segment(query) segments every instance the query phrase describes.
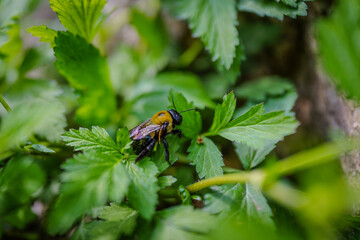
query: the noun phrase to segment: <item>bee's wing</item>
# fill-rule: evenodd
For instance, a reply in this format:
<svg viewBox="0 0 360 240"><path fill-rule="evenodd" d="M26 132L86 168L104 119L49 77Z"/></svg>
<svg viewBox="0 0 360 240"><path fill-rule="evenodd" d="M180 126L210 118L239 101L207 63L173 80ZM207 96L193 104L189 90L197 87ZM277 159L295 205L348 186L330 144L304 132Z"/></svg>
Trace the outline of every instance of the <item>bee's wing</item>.
<svg viewBox="0 0 360 240"><path fill-rule="evenodd" d="M132 138L139 134L140 130L148 123L149 123L151 119L150 118L148 119L139 125L129 131L130 135L130 138Z"/></svg>
<svg viewBox="0 0 360 240"><path fill-rule="evenodd" d="M150 133L155 132L159 130L161 126L159 125L149 125L145 127L140 129L138 134L133 137L134 140L139 140L145 137L150 134Z"/></svg>

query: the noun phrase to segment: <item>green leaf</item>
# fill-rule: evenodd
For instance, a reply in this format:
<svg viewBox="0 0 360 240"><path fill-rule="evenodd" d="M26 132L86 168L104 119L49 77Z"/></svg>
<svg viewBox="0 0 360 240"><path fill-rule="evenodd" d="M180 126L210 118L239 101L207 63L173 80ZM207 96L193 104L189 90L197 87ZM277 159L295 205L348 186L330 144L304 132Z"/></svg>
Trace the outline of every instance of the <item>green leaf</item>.
<svg viewBox="0 0 360 240"><path fill-rule="evenodd" d="M256 14L262 17L264 16L273 17L283 21L284 15L294 18L297 16L307 16L307 5L303 1L299 1L296 6L297 7L292 7L282 3L271 0L241 0L238 4L238 9L241 11L251 12Z"/></svg>
<svg viewBox="0 0 360 240"><path fill-rule="evenodd" d="M101 206L105 204L107 200L121 202L128 189L130 179L122 163L122 159L117 158L110 155L97 152L86 152L82 154L75 155L73 159L68 159L62 167L65 169L61 176L63 182L60 195L55 203L49 212L47 228L50 234L62 233L68 230L77 219L92 208Z"/></svg>
<svg viewBox="0 0 360 240"><path fill-rule="evenodd" d="M188 102L184 96L179 92L177 92L171 91L170 95L169 96L169 100L172 104L176 104L172 108L175 109L182 115L183 120L180 126L179 127L184 135L189 138L193 138L195 137L201 132L202 126L201 116L199 112L195 110L187 111L186 110L192 109L195 107L194 106L193 102ZM186 111L186 112L181 113L181 111ZM172 99L175 102L173 103L172 103Z"/></svg>
<svg viewBox="0 0 360 240"><path fill-rule="evenodd" d="M297 7L297 0L275 0L278 2L282 1L281 2L292 7Z"/></svg>
<svg viewBox="0 0 360 240"><path fill-rule="evenodd" d="M289 91L295 91L294 86L290 82L285 79L279 77L273 76L266 76L268 77L263 77L254 81L251 81L244 84L237 88L235 92L238 97L250 100L257 102L264 101L266 98L271 97L282 95Z"/></svg>
<svg viewBox="0 0 360 240"><path fill-rule="evenodd" d="M131 23L137 31L141 39L148 51L148 54L145 55L143 59L143 63L151 63L157 69L162 68L169 60L169 37L165 27L165 25L160 16L156 16L152 17L147 16L143 13L135 9L131 10Z"/></svg>
<svg viewBox="0 0 360 240"><path fill-rule="evenodd" d="M123 234L128 235L132 233L136 225L136 221L139 214L134 210L125 206L119 206L115 204L111 204L111 206L107 206L96 209L96 216L103 221L94 221L80 225L76 232L74 234L71 239L79 240L96 239L117 240Z"/></svg>
<svg viewBox="0 0 360 240"><path fill-rule="evenodd" d="M270 141L279 141L285 136L293 133L297 127L298 123L293 117L284 115L284 112L272 112L265 114L263 114L264 111L262 103L253 107L244 114L228 123L225 127L218 132L219 135L232 141L246 144L251 147L256 149L260 149L264 147Z"/></svg>
<svg viewBox="0 0 360 240"><path fill-rule="evenodd" d="M221 153L215 144L208 138L204 137L200 139L193 139L191 144L188 150L189 153L188 158L191 160L192 164L196 165L196 170L200 178L208 178L224 174L223 173L222 166L224 166ZM203 143L198 143L200 141Z"/></svg>
<svg viewBox="0 0 360 240"><path fill-rule="evenodd" d="M271 209L261 191L261 190L254 186L249 183L246 183L245 186L244 196L241 204L240 211L246 215L250 222L251 221L260 222L267 226L274 227L274 224L272 218L273 214Z"/></svg>
<svg viewBox="0 0 360 240"><path fill-rule="evenodd" d="M169 239L170 235L172 240L182 239L207 239L206 236L210 231L211 229L215 228L217 222L215 217L201 210L195 210L190 206L180 206L176 207L172 207L162 211L157 214L158 219L154 230L151 239L162 240Z"/></svg>
<svg viewBox="0 0 360 240"><path fill-rule="evenodd" d="M161 189L165 188L169 186L170 186L178 180L174 177L170 175L168 176L162 176L158 178L158 184L160 188Z"/></svg>
<svg viewBox="0 0 360 240"><path fill-rule="evenodd" d="M360 17L359 13L360 3L356 0L349 0L347 1L339 1L333 13L328 18L324 18L318 21L316 25L317 35L317 40L319 48L319 52L320 58L325 69L334 80L350 97L354 97L360 100L360 68L360 47L359 49L360 36L359 32L360 26Z"/></svg>
<svg viewBox="0 0 360 240"><path fill-rule="evenodd" d="M80 91L82 94L79 100L81 106L76 113L77 120L81 123L87 125L95 125L102 124L108 121L115 110L116 104L115 94L111 85L108 68L106 60L94 46L86 42L84 38L72 34L68 32L59 32L55 40L56 47L54 49L55 55L57 59L55 65L57 69L69 82L71 86Z"/></svg>
<svg viewBox="0 0 360 240"><path fill-rule="evenodd" d="M233 84L237 82L236 81L241 72L241 62L245 60L246 58L243 45L240 41L239 43L236 47L235 52L235 57L232 64L231 63L231 67L228 69L222 65L220 64L219 60L215 62L218 71L224 76L226 80Z"/></svg>
<svg viewBox="0 0 360 240"><path fill-rule="evenodd" d="M62 138L68 146L73 146L76 151L85 150L85 151L90 150L95 150L103 153L112 154L119 154L122 148L117 145L109 135L106 130L102 128L97 126L93 126L91 130L84 128L80 128L79 130L71 129L67 132L63 134Z"/></svg>
<svg viewBox="0 0 360 240"><path fill-rule="evenodd" d="M40 26L34 26L26 30L34 36L40 38L40 42L43 42L50 43L53 48L55 45L55 38L57 35L57 31L54 30L49 28L48 27L43 25L38 25Z"/></svg>
<svg viewBox="0 0 360 240"><path fill-rule="evenodd" d="M204 209L212 214L216 214L220 213L227 214L232 214L232 211L240 205L243 193L243 189L241 184L237 184L233 185L225 185L212 187L213 192L209 193L205 195L205 207Z"/></svg>
<svg viewBox="0 0 360 240"><path fill-rule="evenodd" d="M223 101L222 105L218 104L215 110L215 114L212 125L209 131L217 131L224 127L232 118L233 115L236 107L236 101L235 96L233 91L223 97Z"/></svg>
<svg viewBox="0 0 360 240"><path fill-rule="evenodd" d="M285 95L280 96L272 97L266 100L264 104L264 111L265 113L269 112L278 111L284 111L285 115L292 116L296 114L290 110L294 109L293 108L298 97L296 91L290 91L283 94Z"/></svg>
<svg viewBox="0 0 360 240"><path fill-rule="evenodd" d="M132 140L130 138L129 130L126 128L122 128L118 129L116 137L117 147L120 151L122 153L125 151L123 150L129 149L131 146Z"/></svg>
<svg viewBox="0 0 360 240"><path fill-rule="evenodd" d="M86 39L89 43L93 39L103 19L101 17L101 12L106 3L106 0L49 0L51 8L57 15L60 21L64 26L64 27L75 35L79 35Z"/></svg>
<svg viewBox="0 0 360 240"><path fill-rule="evenodd" d="M151 155L151 159L156 165L160 173L167 169L169 165L165 158L165 149L162 143L161 145L157 145L157 148L155 152ZM169 147L169 161L172 165L174 163L178 160L178 156L177 154L179 147L180 149L180 144L182 140L177 136L175 135L171 135L166 137Z"/></svg>
<svg viewBox="0 0 360 240"><path fill-rule="evenodd" d="M275 143L277 142L271 142L267 143L264 147L259 149L255 149L245 144L235 142L234 145L235 146L235 150L245 170L248 170L255 167L260 164L271 151L275 148Z"/></svg>
<svg viewBox="0 0 360 240"><path fill-rule="evenodd" d="M31 145L31 148L37 151L45 153L55 153L55 151L51 149L44 145L40 144L35 144Z"/></svg>
<svg viewBox="0 0 360 240"><path fill-rule="evenodd" d="M34 195L40 191L44 185L46 180L46 176L44 171L34 162L32 158L19 155L9 160L9 161L0 173L0 216L10 213L11 211L24 205L29 205Z"/></svg>
<svg viewBox="0 0 360 240"><path fill-rule="evenodd" d="M221 64L227 69L229 69L234 61L236 44L237 46L239 44L238 33L236 29L237 21L236 5L235 0L225 0L221 1L215 0L201 0L197 1L187 0L183 0L175 3L171 7L175 9L175 13L179 18L188 20L191 29L194 37L200 37L204 43L208 51L211 53L213 62L219 59Z"/></svg>
<svg viewBox="0 0 360 240"><path fill-rule="evenodd" d="M195 106L199 108L209 107L210 108L214 108L215 106L214 102L209 98L207 93L201 81L197 75L191 73L185 72L165 72L157 75L156 77L143 79L136 87L137 91L136 91L134 96L131 96L132 100L144 94L153 92L157 95L163 95L164 101L166 100L169 92L172 89L182 93L189 101L193 101ZM159 98L156 99L156 104L159 104Z"/></svg>
<svg viewBox="0 0 360 240"><path fill-rule="evenodd" d="M49 139L47 140L54 141L60 136L56 134L53 135L54 131L62 133L65 126L64 112L65 110L61 103L50 101L47 102L39 99L40 100L31 100L18 105L12 109L12 111L3 117L0 128L0 152L4 152L8 149L13 148L20 144L23 144L33 134L39 134Z"/></svg>
<svg viewBox="0 0 360 240"><path fill-rule="evenodd" d="M129 187L128 198L131 204L144 218L149 219L154 214L156 205L158 202L157 192L159 189L156 176L158 174L158 170L155 164L147 159L143 159L137 165L132 162L128 162L126 166L130 177L131 178L131 182Z"/></svg>

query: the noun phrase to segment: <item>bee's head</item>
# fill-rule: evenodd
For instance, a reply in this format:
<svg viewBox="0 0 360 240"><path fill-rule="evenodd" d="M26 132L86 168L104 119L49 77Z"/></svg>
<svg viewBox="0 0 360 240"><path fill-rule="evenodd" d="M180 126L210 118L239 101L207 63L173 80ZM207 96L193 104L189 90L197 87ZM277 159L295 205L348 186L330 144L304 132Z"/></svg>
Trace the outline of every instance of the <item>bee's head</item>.
<svg viewBox="0 0 360 240"><path fill-rule="evenodd" d="M172 109L168 110L168 111L172 117L174 125L180 125L182 122L182 115L180 113L173 109Z"/></svg>

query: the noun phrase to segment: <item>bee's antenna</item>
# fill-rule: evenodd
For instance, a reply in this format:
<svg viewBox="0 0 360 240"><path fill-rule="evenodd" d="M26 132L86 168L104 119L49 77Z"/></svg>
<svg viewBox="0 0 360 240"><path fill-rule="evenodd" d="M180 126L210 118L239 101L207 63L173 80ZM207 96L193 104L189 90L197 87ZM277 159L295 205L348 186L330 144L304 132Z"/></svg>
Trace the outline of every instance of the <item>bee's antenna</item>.
<svg viewBox="0 0 360 240"><path fill-rule="evenodd" d="M189 109L179 112L181 113L193 110L197 111L196 110L196 108L192 108L194 109Z"/></svg>

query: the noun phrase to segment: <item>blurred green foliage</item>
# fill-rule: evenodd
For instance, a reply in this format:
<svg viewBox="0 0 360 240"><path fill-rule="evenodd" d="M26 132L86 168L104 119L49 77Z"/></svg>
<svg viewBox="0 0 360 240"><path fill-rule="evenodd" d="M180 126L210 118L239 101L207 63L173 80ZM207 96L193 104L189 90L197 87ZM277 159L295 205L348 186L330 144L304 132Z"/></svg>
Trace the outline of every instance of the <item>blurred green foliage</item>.
<svg viewBox="0 0 360 240"><path fill-rule="evenodd" d="M351 216L351 208L360 196L345 183L338 164L331 161L359 145L345 140L326 144L279 161L277 143L295 132L298 125L293 109L297 96L294 84L288 79L259 71L261 64L256 59L263 49L276 46L284 28L282 21L285 17L307 16L307 2L302 0L280 0L172 1L146 0L122 5L115 1L95 0L28 0L20 1L0 0L0 99L3 106L0 110L0 236L4 239L306 239L333 239L352 235L344 233L349 227L352 234L359 219ZM356 58L359 4L356 0L340 2L332 15L316 24L321 57L325 66L349 95L358 96L356 84ZM166 162L163 144L157 144L154 151L137 163L128 130L160 111L168 108L180 111L196 108L182 113L183 123L175 128L182 130L183 137L173 135L167 136L171 166Z"/></svg>

